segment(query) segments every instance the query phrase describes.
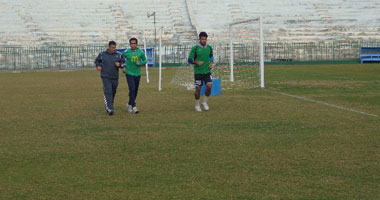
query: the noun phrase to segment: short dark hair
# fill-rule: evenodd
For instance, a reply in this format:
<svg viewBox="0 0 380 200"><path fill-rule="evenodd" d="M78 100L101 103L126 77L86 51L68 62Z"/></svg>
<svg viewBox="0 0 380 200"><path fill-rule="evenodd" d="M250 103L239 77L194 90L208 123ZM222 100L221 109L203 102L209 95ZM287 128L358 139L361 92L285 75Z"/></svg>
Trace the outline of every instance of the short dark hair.
<svg viewBox="0 0 380 200"><path fill-rule="evenodd" d="M206 37L207 39L208 36L206 32L200 32L199 34L199 38L204 37Z"/></svg>
<svg viewBox="0 0 380 200"><path fill-rule="evenodd" d="M130 44L131 42L131 41L135 40L137 45L138 41L136 38L131 38L129 41Z"/></svg>
<svg viewBox="0 0 380 200"><path fill-rule="evenodd" d="M109 41L109 42L108 46L115 45L116 45L116 42L114 41Z"/></svg>

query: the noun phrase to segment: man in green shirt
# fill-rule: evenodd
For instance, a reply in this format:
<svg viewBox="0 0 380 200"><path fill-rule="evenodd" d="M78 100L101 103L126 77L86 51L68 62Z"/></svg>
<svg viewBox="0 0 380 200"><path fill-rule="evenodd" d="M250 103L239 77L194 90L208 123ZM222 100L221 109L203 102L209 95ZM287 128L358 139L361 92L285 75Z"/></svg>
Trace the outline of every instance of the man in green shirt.
<svg viewBox="0 0 380 200"><path fill-rule="evenodd" d="M212 84L212 80L211 71L213 67L213 62L214 60L212 47L209 45L207 45L207 38L208 36L206 32L201 32L199 35L199 43L192 48L188 58L188 63L194 64L194 76L195 94L194 94L196 102L195 103L195 111L202 111L199 103L200 97L200 93L203 82L206 84L206 88L205 95L204 99L202 103L204 110L208 111L209 107L207 101L211 92Z"/></svg>
<svg viewBox="0 0 380 200"><path fill-rule="evenodd" d="M126 61L126 68L124 68L123 73L126 73L126 77L129 89L129 101L127 105L128 109L128 112L132 113L137 114L139 111L136 106L136 102L135 102L137 95L138 92L141 75L141 66L145 65L147 61L144 53L141 49L137 48L138 42L139 41L135 38L131 38L129 41L130 45L130 49L124 51L122 55L125 57Z"/></svg>

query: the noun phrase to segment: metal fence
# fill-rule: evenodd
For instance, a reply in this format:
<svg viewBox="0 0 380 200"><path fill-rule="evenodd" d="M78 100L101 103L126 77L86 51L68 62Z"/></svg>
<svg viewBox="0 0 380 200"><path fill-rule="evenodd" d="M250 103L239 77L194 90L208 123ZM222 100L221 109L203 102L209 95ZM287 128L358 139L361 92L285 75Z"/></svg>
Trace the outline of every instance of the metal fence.
<svg viewBox="0 0 380 200"><path fill-rule="evenodd" d="M90 45L86 46L46 46L30 47L4 46L0 47L0 70L40 69L89 68L94 66L94 59L100 52L105 50L107 46L101 45ZM327 42L304 42L300 43L276 42L268 42L264 43L265 61L270 62L325 61L336 61L355 60L359 61L360 51L360 47L380 47L380 41L331 41ZM164 66L178 66L187 64L187 57L194 44L165 44L163 48L162 62ZM234 46L234 60L236 64L245 63L254 63L258 62L259 52L259 47L257 43L241 44L236 43ZM230 49L228 44L211 44L214 50L215 63L220 64L225 64L229 62ZM117 48L126 48L129 44L120 44ZM153 51L156 63L158 56L158 51ZM148 45L148 48L157 49L154 45Z"/></svg>
<svg viewBox="0 0 380 200"><path fill-rule="evenodd" d="M359 61L360 55L360 47L371 47L380 46L380 41L333 41L331 42L320 42L298 43L267 43L265 46L265 59L267 62L286 61L292 62L297 61L336 61L355 60Z"/></svg>
<svg viewBox="0 0 380 200"><path fill-rule="evenodd" d="M45 69L49 68L53 69L55 68L59 69L66 68L85 68L93 66L94 60L98 53L106 48L103 46L50 46L28 47L13 47L9 46L0 48L0 69L12 69L16 70L21 69Z"/></svg>

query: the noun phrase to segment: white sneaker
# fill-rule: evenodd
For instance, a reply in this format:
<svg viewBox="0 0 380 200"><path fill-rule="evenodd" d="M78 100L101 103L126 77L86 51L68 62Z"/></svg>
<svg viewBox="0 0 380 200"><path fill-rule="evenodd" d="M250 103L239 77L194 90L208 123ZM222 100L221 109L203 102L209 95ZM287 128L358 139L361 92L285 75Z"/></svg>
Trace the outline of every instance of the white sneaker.
<svg viewBox="0 0 380 200"><path fill-rule="evenodd" d="M109 115L113 115L114 111L109 109L106 109L107 114Z"/></svg>
<svg viewBox="0 0 380 200"><path fill-rule="evenodd" d="M138 111L137 107L133 107L132 110L134 111L131 111L135 114L139 113L139 109Z"/></svg>
<svg viewBox="0 0 380 200"><path fill-rule="evenodd" d="M200 106L195 106L195 111L200 112L202 111Z"/></svg>
<svg viewBox="0 0 380 200"><path fill-rule="evenodd" d="M128 109L128 112L131 113L133 112L133 109L131 105L127 104L126 105Z"/></svg>
<svg viewBox="0 0 380 200"><path fill-rule="evenodd" d="M209 106L208 106L207 102L203 102L202 105L205 111L208 111L209 110Z"/></svg>

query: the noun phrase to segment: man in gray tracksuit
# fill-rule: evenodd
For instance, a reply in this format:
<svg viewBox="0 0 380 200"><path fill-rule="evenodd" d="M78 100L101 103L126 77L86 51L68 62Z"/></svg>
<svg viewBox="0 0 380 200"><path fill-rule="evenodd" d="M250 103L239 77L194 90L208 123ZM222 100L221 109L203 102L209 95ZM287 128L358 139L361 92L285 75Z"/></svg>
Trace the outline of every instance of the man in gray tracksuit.
<svg viewBox="0 0 380 200"><path fill-rule="evenodd" d="M116 44L114 41L110 41L108 47L106 51L100 53L95 60L95 66L99 72L101 70L101 76L103 84L104 94L104 99L106 112L110 115L113 115L114 111L114 107L113 105L116 92L118 84L119 72L119 68L125 67L125 59L120 53L116 51Z"/></svg>

